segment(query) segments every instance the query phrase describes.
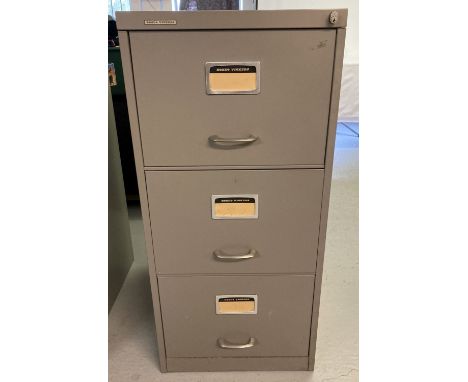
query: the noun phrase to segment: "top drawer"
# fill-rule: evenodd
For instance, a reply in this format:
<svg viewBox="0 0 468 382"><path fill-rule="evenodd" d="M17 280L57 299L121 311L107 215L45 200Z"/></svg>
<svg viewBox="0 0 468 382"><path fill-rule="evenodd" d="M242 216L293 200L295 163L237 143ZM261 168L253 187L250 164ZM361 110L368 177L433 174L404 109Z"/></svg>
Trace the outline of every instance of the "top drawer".
<svg viewBox="0 0 468 382"><path fill-rule="evenodd" d="M184 31L160 31L130 32L131 49L144 162L144 166L254 165L323 165L326 139L336 32L332 30L310 29L292 30ZM259 62L260 94L207 94L205 67L206 62L232 63ZM258 138L255 142L238 146L226 146L209 143L208 137L215 135L222 138L244 138L252 135Z"/></svg>

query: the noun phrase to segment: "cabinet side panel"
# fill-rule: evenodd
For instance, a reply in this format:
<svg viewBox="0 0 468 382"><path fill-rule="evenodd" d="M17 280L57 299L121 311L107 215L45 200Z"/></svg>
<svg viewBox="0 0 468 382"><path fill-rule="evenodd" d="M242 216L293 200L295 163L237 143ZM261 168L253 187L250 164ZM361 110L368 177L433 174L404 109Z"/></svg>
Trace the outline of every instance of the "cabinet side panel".
<svg viewBox="0 0 468 382"><path fill-rule="evenodd" d="M131 49L128 32L123 31L119 31L119 37L127 100L132 139L138 183L142 214L147 257L148 261L155 319L157 340L159 351L160 368L162 372L167 372L166 357L160 305L158 285L155 266L150 221L145 175L143 165L143 160L139 127L138 112L136 102L131 55Z"/></svg>
<svg viewBox="0 0 468 382"><path fill-rule="evenodd" d="M327 141L325 159L325 168L320 226L319 237L317 262L312 317L309 356L309 370L314 370L319 312L323 267L329 204L335 144L340 92L346 30L342 28L337 29L332 89L330 106Z"/></svg>

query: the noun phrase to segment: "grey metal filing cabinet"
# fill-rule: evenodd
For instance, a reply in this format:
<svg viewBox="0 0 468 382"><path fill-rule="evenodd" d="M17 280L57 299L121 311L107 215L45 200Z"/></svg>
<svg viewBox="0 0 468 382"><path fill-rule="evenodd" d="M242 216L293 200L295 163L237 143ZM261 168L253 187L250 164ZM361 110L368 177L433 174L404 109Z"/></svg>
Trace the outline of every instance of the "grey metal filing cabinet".
<svg viewBox="0 0 468 382"><path fill-rule="evenodd" d="M161 371L265 370L313 370L328 209L347 15L347 9L331 10L164 12L138 12L118 13L117 19L145 232Z"/></svg>

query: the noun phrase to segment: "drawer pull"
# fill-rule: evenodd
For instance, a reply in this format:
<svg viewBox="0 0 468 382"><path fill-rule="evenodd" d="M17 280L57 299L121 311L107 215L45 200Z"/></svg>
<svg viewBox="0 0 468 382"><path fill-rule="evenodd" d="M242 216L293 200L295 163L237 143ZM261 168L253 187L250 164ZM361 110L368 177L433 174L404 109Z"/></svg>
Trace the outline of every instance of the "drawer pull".
<svg viewBox="0 0 468 382"><path fill-rule="evenodd" d="M213 252L214 257L218 260L221 261L239 261L253 258L254 257L258 254L256 250L254 249L250 249L248 253L244 254L234 255L227 254L221 250L218 249Z"/></svg>
<svg viewBox="0 0 468 382"><path fill-rule="evenodd" d="M243 349L250 348L254 347L257 343L257 341L254 337L250 337L249 342L248 342L244 344L234 344L222 338L219 338L217 342L219 347L225 349Z"/></svg>
<svg viewBox="0 0 468 382"><path fill-rule="evenodd" d="M252 135L247 136L249 137L243 138L224 138L220 137L217 135L213 135L208 138L208 140L211 144L227 146L237 146L249 144L254 142L259 138Z"/></svg>

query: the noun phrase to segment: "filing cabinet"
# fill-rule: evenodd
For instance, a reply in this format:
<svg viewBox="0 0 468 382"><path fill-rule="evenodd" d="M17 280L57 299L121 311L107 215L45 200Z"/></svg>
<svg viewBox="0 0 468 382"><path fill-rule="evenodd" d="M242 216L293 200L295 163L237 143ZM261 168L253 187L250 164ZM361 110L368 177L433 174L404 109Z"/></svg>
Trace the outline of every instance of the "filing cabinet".
<svg viewBox="0 0 468 382"><path fill-rule="evenodd" d="M126 12L117 14L117 20L145 233L161 371L282 370L313 370L314 364L329 199L343 56L347 9L331 10L158 12Z"/></svg>

